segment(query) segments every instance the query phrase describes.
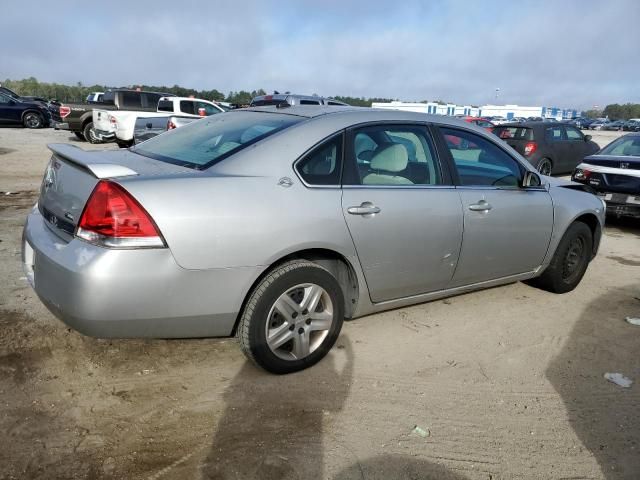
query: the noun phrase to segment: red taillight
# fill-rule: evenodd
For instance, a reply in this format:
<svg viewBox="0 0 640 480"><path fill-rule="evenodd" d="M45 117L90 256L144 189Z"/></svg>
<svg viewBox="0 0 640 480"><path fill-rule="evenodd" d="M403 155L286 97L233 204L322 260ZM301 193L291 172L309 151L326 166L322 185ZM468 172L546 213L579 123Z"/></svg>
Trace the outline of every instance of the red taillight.
<svg viewBox="0 0 640 480"><path fill-rule="evenodd" d="M59 114L62 119L66 118L70 113L70 107L62 105L60 105L59 108Z"/></svg>
<svg viewBox="0 0 640 480"><path fill-rule="evenodd" d="M161 247L165 246L164 242L156 225L148 213L124 188L115 183L103 180L96 185L87 202L77 227L76 236L94 244L111 247Z"/></svg>
<svg viewBox="0 0 640 480"><path fill-rule="evenodd" d="M524 150L524 155L527 156L528 156L534 153L537 149L537 144L534 142L530 142L526 144Z"/></svg>
<svg viewBox="0 0 640 480"><path fill-rule="evenodd" d="M170 119L167 124L167 130L177 129L175 128L177 128L175 124Z"/></svg>

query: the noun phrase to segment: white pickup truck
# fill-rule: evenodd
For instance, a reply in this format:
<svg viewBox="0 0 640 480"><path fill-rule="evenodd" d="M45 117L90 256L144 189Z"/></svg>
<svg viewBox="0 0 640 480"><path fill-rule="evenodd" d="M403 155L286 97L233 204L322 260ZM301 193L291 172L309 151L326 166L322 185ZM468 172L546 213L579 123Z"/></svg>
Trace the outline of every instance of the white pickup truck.
<svg viewBox="0 0 640 480"><path fill-rule="evenodd" d="M109 110L93 109L94 134L102 141L115 140L120 147L128 147L134 144L134 130L137 117L142 116L146 118L160 117L165 118L175 115L197 118L227 111L225 107L207 100L183 97L161 97L158 103L157 112L149 112L118 110Z"/></svg>

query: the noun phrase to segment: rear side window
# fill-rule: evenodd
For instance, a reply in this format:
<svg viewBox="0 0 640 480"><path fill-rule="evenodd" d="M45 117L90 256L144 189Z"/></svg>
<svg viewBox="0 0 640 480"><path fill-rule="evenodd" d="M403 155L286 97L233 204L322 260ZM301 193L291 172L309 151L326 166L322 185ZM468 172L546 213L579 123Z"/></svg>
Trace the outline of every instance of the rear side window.
<svg viewBox="0 0 640 480"><path fill-rule="evenodd" d="M205 116L208 116L219 113L221 111L214 106L208 103L202 102L195 102L195 109L194 107L195 114L200 114L200 109L202 109L203 108L205 112Z"/></svg>
<svg viewBox="0 0 640 480"><path fill-rule="evenodd" d="M342 166L343 150L343 135L340 134L325 142L315 148L301 159L296 165L296 170L306 183L310 185L339 185Z"/></svg>
<svg viewBox="0 0 640 480"><path fill-rule="evenodd" d="M497 136L502 139L513 139L520 140L533 141L533 131L531 128L519 127L505 127L499 126L493 129L493 133Z"/></svg>
<svg viewBox="0 0 640 480"><path fill-rule="evenodd" d="M320 105L320 103L319 101L309 100L300 100L299 104L302 105Z"/></svg>
<svg viewBox="0 0 640 480"><path fill-rule="evenodd" d="M583 140L583 138L582 133L577 130L576 128L568 126L565 126L565 130L567 137L568 140Z"/></svg>
<svg viewBox="0 0 640 480"><path fill-rule="evenodd" d="M303 118L291 115L264 113L240 110L236 112L230 112L223 115L214 115L158 136L144 142L133 148L136 153L162 161L196 169L205 169L255 143L303 120Z"/></svg>
<svg viewBox="0 0 640 480"><path fill-rule="evenodd" d="M192 101L187 101L183 100L181 101L180 102L180 109L181 113L190 114L195 114L198 113L194 111L194 102Z"/></svg>
<svg viewBox="0 0 640 480"><path fill-rule="evenodd" d="M440 128L454 162L462 186L488 186L514 188L519 187L523 173L523 167L503 150L485 138L467 131L445 128Z"/></svg>
<svg viewBox="0 0 640 480"><path fill-rule="evenodd" d="M172 101L164 100L160 100L158 104L158 108L157 106L158 111L173 112L174 112L173 102Z"/></svg>
<svg viewBox="0 0 640 480"><path fill-rule="evenodd" d="M415 125L379 125L360 128L354 132L353 143L348 158L352 159L348 171L344 184L390 186L433 185L442 184L441 173L434 153L434 149L426 127Z"/></svg>

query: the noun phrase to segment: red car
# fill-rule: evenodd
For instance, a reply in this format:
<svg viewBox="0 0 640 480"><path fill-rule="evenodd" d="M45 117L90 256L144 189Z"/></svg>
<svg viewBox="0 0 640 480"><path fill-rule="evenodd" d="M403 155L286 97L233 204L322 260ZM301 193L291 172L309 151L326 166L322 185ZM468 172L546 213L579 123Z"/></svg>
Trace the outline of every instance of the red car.
<svg viewBox="0 0 640 480"><path fill-rule="evenodd" d="M461 119L467 122L472 123L486 129L487 131L492 132L492 131L495 126L494 124L487 120L483 118L479 117L466 116Z"/></svg>

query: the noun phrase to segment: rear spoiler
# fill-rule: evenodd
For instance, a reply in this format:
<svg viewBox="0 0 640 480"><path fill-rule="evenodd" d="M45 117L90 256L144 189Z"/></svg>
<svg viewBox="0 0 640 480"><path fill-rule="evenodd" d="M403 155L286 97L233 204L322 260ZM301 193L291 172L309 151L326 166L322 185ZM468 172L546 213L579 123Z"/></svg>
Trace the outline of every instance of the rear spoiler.
<svg viewBox="0 0 640 480"><path fill-rule="evenodd" d="M112 163L108 163L100 162L94 154L96 152L89 152L81 149L74 145L64 144L48 144L47 147L57 156L67 161L88 171L98 179L107 178L122 177L138 175L137 172L125 166Z"/></svg>

